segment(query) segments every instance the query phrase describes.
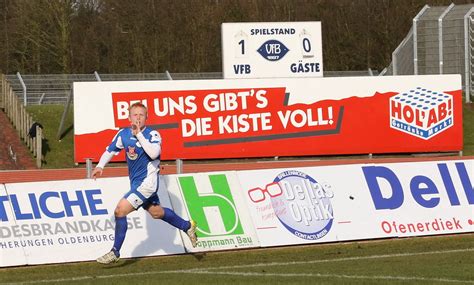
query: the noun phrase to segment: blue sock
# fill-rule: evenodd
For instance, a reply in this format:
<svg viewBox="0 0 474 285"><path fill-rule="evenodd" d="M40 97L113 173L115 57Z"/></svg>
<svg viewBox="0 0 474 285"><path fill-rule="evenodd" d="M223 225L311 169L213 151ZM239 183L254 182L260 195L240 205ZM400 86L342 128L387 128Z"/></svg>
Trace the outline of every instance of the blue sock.
<svg viewBox="0 0 474 285"><path fill-rule="evenodd" d="M114 251L115 255L119 257L120 255L120 251L124 241L126 234L128 226L127 224L127 220L126 216L122 217L115 217L116 224L115 225L115 235L114 244L112 250Z"/></svg>
<svg viewBox="0 0 474 285"><path fill-rule="evenodd" d="M172 210L168 208L163 207L164 211L164 215L162 219L166 222L183 231L185 231L189 229L191 224L190 223L190 222L185 220L180 217Z"/></svg>

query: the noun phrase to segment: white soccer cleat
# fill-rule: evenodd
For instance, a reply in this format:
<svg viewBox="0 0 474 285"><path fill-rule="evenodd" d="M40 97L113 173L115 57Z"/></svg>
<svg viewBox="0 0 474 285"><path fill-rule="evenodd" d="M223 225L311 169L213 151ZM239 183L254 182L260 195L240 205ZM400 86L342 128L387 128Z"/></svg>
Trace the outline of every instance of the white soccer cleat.
<svg viewBox="0 0 474 285"><path fill-rule="evenodd" d="M98 260L95 260L99 263L104 264L109 264L113 263L118 262L119 258L114 252L114 251L111 250L111 251L96 259Z"/></svg>
<svg viewBox="0 0 474 285"><path fill-rule="evenodd" d="M196 222L192 220L190 222L191 226L190 227L186 232L186 233L190 239L192 246L195 247L197 246L197 242L196 227Z"/></svg>

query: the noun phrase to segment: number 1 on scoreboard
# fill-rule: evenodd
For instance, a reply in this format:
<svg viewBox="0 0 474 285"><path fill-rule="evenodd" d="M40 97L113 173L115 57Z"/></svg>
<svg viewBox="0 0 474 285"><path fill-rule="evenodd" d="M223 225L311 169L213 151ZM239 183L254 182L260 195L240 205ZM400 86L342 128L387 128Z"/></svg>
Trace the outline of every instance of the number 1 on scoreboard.
<svg viewBox="0 0 474 285"><path fill-rule="evenodd" d="M247 57L246 46L248 37L247 36L241 29L240 32L235 35L234 38L234 43L235 57L238 58L243 58Z"/></svg>

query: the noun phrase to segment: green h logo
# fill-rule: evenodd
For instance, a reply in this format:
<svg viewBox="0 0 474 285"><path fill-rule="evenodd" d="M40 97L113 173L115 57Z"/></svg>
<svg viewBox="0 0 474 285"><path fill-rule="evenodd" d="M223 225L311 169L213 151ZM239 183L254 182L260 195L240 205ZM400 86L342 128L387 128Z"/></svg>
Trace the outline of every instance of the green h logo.
<svg viewBox="0 0 474 285"><path fill-rule="evenodd" d="M199 237L207 237L219 235L238 235L244 233L230 189L230 187L225 174L219 174L215 175L208 175L210 183L211 189L198 189L196 185L195 177L191 176L179 177L178 180L191 218L196 221L198 226L197 233Z"/></svg>

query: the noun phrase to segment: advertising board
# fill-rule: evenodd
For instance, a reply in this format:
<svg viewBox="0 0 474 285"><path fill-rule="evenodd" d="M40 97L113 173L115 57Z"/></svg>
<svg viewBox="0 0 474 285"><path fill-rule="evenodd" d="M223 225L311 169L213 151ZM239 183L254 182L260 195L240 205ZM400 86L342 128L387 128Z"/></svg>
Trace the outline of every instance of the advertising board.
<svg viewBox="0 0 474 285"><path fill-rule="evenodd" d="M74 122L75 162L83 162L89 158L96 162L118 130L129 126L128 109L133 102L141 102L149 107L147 125L159 131L163 140L161 160L184 159L237 158L287 156L306 156L346 154L390 153L460 151L463 145L461 76L457 75L430 75L426 76L406 76L331 78L222 80L112 82L84 82L74 83ZM123 151L114 161L125 160Z"/></svg>

